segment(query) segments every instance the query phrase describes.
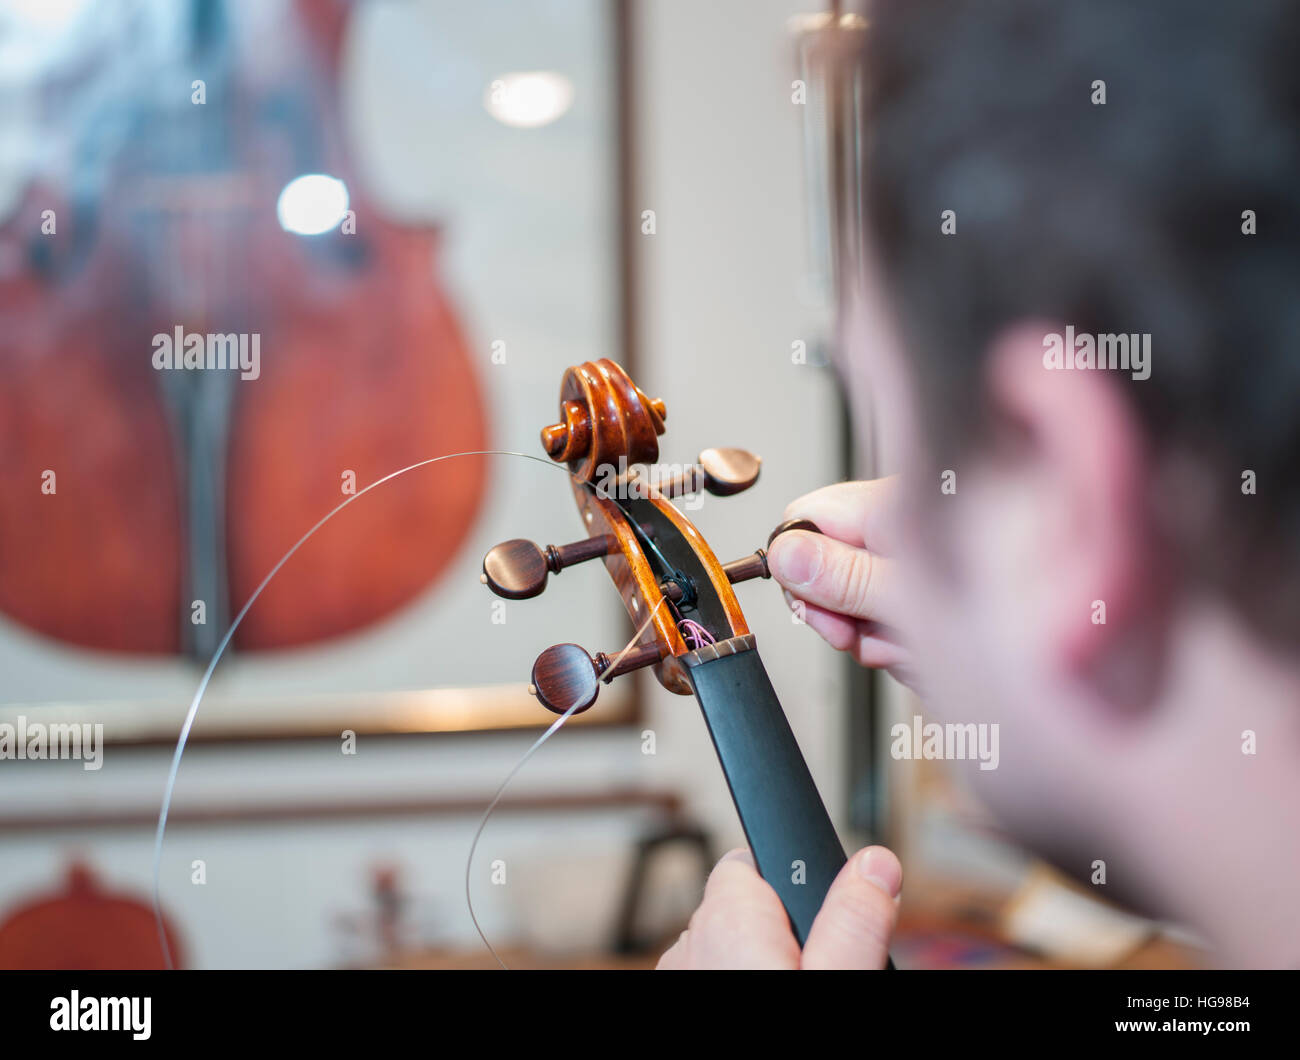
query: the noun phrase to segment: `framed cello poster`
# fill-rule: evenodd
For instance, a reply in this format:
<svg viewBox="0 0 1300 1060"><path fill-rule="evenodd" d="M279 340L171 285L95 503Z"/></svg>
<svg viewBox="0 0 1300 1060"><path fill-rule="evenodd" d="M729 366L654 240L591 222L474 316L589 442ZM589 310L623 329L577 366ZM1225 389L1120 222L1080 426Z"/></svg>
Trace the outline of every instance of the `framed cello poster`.
<svg viewBox="0 0 1300 1060"><path fill-rule="evenodd" d="M348 0L140 0L119 5L63 3L53 15L0 14L0 48L24 58L0 89L10 163L0 176L0 498L0 722L102 723L109 742L173 741L204 673L218 656L192 734L199 739L487 729L540 723L520 674L551 637L552 617L520 600L483 598L481 560L522 508L548 542L573 538L572 512L555 503L557 469L538 455L536 424L554 417L553 381L571 362L611 355L629 361L624 5L603 0L365 3ZM578 573L554 580L549 610L593 643L627 624L617 601L587 592ZM627 722L636 709L630 688L611 696L600 722Z"/></svg>

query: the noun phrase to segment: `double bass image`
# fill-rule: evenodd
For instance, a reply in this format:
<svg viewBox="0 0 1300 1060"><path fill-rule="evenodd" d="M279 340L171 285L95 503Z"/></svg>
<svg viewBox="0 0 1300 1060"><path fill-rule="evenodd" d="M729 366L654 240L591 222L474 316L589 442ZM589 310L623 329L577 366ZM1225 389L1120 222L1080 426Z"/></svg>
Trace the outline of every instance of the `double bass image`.
<svg viewBox="0 0 1300 1060"><path fill-rule="evenodd" d="M87 79L85 84L54 80L32 86L32 105L51 116L74 115L62 180L37 172L0 226L0 492L0 612L27 630L68 646L133 656L188 655L206 662L236 611L297 537L352 490L432 454L486 449L489 433L486 401L456 307L441 283L438 229L391 218L370 198L341 121L339 66L352 5L338 0L301 0L281 6L274 27L244 25L256 5L188 0L178 21L167 76ZM345 636L402 609L434 585L473 526L489 482L486 461L468 458L437 465L377 492L295 556L239 628L233 647L238 652L282 651ZM275 62L257 61L256 34L272 34ZM109 49L85 61L120 70L121 54Z"/></svg>

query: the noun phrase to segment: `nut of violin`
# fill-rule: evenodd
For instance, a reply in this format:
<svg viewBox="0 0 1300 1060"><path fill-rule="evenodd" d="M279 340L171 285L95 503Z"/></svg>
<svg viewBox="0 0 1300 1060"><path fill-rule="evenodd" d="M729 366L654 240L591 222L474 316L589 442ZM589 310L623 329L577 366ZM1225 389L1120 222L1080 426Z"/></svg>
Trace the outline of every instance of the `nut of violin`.
<svg viewBox="0 0 1300 1060"><path fill-rule="evenodd" d="M781 523L770 533L767 543L769 548L776 537L783 533L793 530L799 530L822 534L820 527L812 521L807 519L792 519Z"/></svg>
<svg viewBox="0 0 1300 1060"><path fill-rule="evenodd" d="M538 545L525 539L513 539L494 546L484 558L482 580L495 594L504 598L517 600L531 598L540 594L546 586L549 570L545 553Z"/></svg>
<svg viewBox="0 0 1300 1060"><path fill-rule="evenodd" d="M700 454L699 463L704 472L706 489L712 494L718 496L728 496L742 492L752 486L758 479L761 467L761 458L748 450L727 447L706 449Z"/></svg>
<svg viewBox="0 0 1300 1060"><path fill-rule="evenodd" d="M566 643L552 646L541 653L534 664L531 676L531 689L543 706L555 713L562 714L574 707L573 713L581 713L593 705L600 691L596 664L587 651L577 644Z"/></svg>

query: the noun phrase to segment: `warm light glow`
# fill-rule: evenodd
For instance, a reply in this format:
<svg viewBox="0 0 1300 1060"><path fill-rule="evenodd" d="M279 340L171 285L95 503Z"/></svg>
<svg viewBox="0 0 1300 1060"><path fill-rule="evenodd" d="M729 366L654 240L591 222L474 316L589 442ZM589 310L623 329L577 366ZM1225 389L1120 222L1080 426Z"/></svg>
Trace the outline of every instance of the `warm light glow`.
<svg viewBox="0 0 1300 1060"><path fill-rule="evenodd" d="M337 227L348 213L349 197L346 186L341 180L321 174L309 174L293 179L281 192L277 206L277 216L283 229L297 234L312 235L323 233Z"/></svg>
<svg viewBox="0 0 1300 1060"><path fill-rule="evenodd" d="M492 116L505 125L522 128L535 128L551 123L563 115L571 106L574 95L573 85L568 78L558 73L541 71L504 74L491 82L485 95L485 107Z"/></svg>

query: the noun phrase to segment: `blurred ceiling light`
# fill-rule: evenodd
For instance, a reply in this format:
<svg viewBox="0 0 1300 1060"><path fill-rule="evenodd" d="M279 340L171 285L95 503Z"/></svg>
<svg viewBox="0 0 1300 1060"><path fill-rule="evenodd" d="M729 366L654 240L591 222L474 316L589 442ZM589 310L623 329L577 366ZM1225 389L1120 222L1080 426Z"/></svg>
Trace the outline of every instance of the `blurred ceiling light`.
<svg viewBox="0 0 1300 1060"><path fill-rule="evenodd" d="M567 112L573 102L574 90L572 82L564 75L552 72L538 71L508 73L492 81L485 94L484 105L490 114L505 125L520 128L535 128L551 123Z"/></svg>
<svg viewBox="0 0 1300 1060"><path fill-rule="evenodd" d="M89 5L89 0L7 0L8 13L22 23L48 31L62 30L76 21Z"/></svg>
<svg viewBox="0 0 1300 1060"><path fill-rule="evenodd" d="M350 199L344 181L322 174L310 174L298 177L288 183L282 191L277 204L277 215L282 228L289 232L304 235L317 235L337 227L347 214Z"/></svg>

